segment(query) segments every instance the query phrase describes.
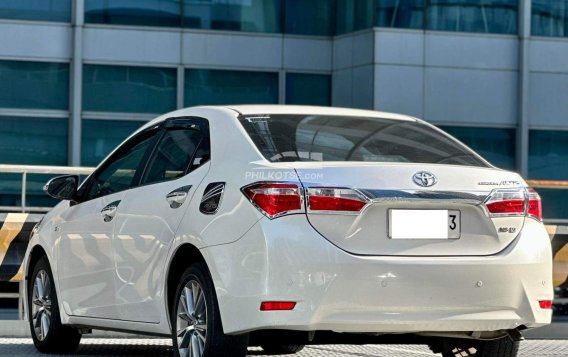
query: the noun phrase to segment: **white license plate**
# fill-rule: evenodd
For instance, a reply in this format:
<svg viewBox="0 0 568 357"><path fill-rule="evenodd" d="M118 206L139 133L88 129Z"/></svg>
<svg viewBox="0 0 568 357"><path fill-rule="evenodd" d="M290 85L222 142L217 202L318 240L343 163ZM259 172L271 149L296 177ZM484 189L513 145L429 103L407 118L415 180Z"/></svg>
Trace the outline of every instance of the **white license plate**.
<svg viewBox="0 0 568 357"><path fill-rule="evenodd" d="M461 226L461 218L460 211L456 210L403 210L391 209L389 212L389 237L393 239L456 239L460 238Z"/></svg>

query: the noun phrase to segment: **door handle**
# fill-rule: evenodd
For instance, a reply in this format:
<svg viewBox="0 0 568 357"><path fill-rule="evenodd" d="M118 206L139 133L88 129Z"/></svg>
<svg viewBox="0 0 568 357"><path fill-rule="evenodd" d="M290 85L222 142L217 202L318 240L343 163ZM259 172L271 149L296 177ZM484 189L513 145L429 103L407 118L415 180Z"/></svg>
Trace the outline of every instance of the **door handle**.
<svg viewBox="0 0 568 357"><path fill-rule="evenodd" d="M115 216L117 212L118 206L120 202L121 201L116 201L111 203L106 206L101 210L101 214L105 222L110 222Z"/></svg>
<svg viewBox="0 0 568 357"><path fill-rule="evenodd" d="M175 209L178 208L184 203L188 196L188 194L192 186L188 185L189 186L184 186L177 189L171 192L166 195L166 199L171 208Z"/></svg>

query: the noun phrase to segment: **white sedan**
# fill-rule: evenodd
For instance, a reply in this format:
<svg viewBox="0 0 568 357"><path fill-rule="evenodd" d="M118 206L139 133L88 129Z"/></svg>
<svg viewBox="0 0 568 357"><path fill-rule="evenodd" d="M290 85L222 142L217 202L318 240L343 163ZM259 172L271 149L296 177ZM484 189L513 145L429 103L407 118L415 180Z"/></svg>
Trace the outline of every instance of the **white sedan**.
<svg viewBox="0 0 568 357"><path fill-rule="evenodd" d="M27 308L33 340L38 350L49 353L74 351L82 335L94 329L122 331L172 337L175 356L245 357L247 346L261 346L267 354L295 353L305 345L336 343L424 343L443 356L516 357L522 330L550 324L553 293L551 246L543 223L540 198L517 173L497 169L460 142L426 122L407 116L363 110L292 106L192 107L167 114L143 126L112 152L80 186L78 176L57 177L44 186L47 193L62 200L34 230L25 260Z"/></svg>

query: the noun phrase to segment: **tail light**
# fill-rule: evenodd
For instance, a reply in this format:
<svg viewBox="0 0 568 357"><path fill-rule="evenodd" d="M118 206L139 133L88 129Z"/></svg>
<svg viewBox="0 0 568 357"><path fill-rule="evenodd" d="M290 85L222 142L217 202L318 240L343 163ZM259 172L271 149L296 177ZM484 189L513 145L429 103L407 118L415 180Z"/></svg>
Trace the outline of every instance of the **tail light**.
<svg viewBox="0 0 568 357"><path fill-rule="evenodd" d="M272 182L270 183L258 183L243 187L242 191L247 198L264 214L271 219L280 216L288 214L301 212L303 208L301 190L297 184L289 183L282 183Z"/></svg>
<svg viewBox="0 0 568 357"><path fill-rule="evenodd" d="M535 218L539 220L542 220L543 215L542 214L542 206L541 199L539 195L535 190L531 188L532 189L528 189L528 215Z"/></svg>
<svg viewBox="0 0 568 357"><path fill-rule="evenodd" d="M314 212L321 212L325 211L330 212L359 212L368 204L368 199L358 192L352 189L346 188L320 187L311 187L306 190L307 203L309 211Z"/></svg>
<svg viewBox="0 0 568 357"><path fill-rule="evenodd" d="M494 189L484 203L491 217L516 216L527 216L542 220L542 209L540 197L534 189L528 189L523 188L519 189Z"/></svg>

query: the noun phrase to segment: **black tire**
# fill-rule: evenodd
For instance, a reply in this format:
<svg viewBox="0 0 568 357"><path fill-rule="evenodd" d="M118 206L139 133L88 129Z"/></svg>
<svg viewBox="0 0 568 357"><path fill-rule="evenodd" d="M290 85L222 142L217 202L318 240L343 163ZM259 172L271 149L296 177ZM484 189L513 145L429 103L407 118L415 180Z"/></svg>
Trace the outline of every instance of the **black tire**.
<svg viewBox="0 0 568 357"><path fill-rule="evenodd" d="M266 345L261 345L262 348L265 353L269 355L275 355L294 354L304 349L305 345L282 345L272 344L268 344Z"/></svg>
<svg viewBox="0 0 568 357"><path fill-rule="evenodd" d="M518 354L520 343L519 341L514 341L508 336L500 339L488 341L470 341L462 340L454 346L452 351L446 351L441 355L444 357L454 357L458 356L471 357L516 357Z"/></svg>
<svg viewBox="0 0 568 357"><path fill-rule="evenodd" d="M61 323L57 294L51 269L47 257L44 256L38 260L33 269L31 278L28 285L28 297L27 302L28 306L30 330L34 344L38 351L49 354L65 354L74 353L78 348L81 338L79 331ZM41 279L43 294L40 294L36 279Z"/></svg>
<svg viewBox="0 0 568 357"><path fill-rule="evenodd" d="M171 309L172 325L172 338L174 349L174 357L187 356L179 347L185 348L187 339L192 341L187 348L192 348L194 344L199 346L202 357L243 357L247 356L248 335L224 335L217 299L213 283L205 263L197 263L190 266L183 274L178 284ZM178 316L184 315L186 310L184 304L180 301L182 294L186 297L186 286L192 286L191 296L196 296L196 299L191 299L194 303L193 313L184 318ZM199 299L199 289L193 290L196 282L203 293L204 304ZM178 327L181 323L188 324L187 328ZM203 305L205 310L203 315ZM202 330L206 326L205 332Z"/></svg>

